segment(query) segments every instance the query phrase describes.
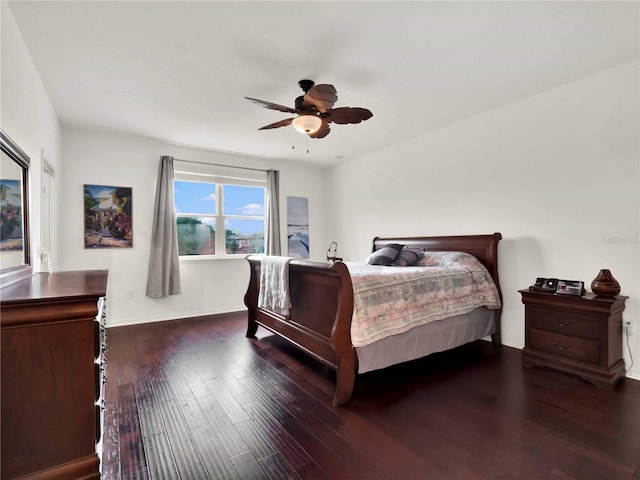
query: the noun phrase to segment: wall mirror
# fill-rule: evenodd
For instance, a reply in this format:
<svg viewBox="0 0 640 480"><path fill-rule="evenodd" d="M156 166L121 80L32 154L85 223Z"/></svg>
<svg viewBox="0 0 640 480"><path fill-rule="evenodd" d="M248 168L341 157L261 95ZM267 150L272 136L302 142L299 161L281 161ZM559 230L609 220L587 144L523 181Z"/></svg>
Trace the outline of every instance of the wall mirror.
<svg viewBox="0 0 640 480"><path fill-rule="evenodd" d="M4 131L0 129L0 146L1 150L0 171L0 214L1 218L0 231L0 284L4 285L11 283L11 279L18 278L31 274L31 267L29 226L28 189L30 159L13 141Z"/></svg>

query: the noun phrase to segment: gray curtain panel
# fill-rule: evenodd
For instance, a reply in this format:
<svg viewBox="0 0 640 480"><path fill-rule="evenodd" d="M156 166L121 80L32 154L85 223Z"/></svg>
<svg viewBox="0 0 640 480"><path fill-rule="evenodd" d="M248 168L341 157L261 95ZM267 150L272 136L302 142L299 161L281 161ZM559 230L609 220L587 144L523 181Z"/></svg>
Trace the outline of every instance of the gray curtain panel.
<svg viewBox="0 0 640 480"><path fill-rule="evenodd" d="M266 222L265 254L278 256L281 255L280 224L279 203L279 170L267 170L267 177Z"/></svg>
<svg viewBox="0 0 640 480"><path fill-rule="evenodd" d="M173 156L162 156L160 162L157 183L148 274L146 296L153 298L161 298L181 293L180 280L177 232L174 198L174 181Z"/></svg>

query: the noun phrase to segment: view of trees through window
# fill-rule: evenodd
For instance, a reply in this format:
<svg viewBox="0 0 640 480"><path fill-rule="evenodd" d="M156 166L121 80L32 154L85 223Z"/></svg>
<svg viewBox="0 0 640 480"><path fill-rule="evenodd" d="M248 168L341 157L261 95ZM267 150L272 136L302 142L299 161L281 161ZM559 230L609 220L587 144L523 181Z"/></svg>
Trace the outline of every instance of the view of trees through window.
<svg viewBox="0 0 640 480"><path fill-rule="evenodd" d="M264 253L264 218L265 188L251 186L175 180L174 185L174 195L176 208L179 255L183 256L204 255L224 255ZM216 232L224 232L224 236L217 238Z"/></svg>

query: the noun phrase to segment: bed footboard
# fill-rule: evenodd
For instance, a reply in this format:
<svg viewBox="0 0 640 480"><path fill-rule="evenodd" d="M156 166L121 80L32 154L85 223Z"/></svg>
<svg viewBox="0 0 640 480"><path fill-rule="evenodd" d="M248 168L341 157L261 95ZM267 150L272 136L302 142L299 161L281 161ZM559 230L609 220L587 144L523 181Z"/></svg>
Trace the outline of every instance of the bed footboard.
<svg viewBox="0 0 640 480"><path fill-rule="evenodd" d="M250 281L244 300L248 313L247 337L254 337L259 325L285 338L310 355L336 371L336 389L332 403L337 406L349 400L353 391L357 366L357 356L350 337L351 321L353 310L353 292L351 280L347 267L341 261L332 264L292 260L289 265L289 276L291 307L287 317L258 307L258 296L260 285L260 257L248 256L247 260L250 265Z"/></svg>

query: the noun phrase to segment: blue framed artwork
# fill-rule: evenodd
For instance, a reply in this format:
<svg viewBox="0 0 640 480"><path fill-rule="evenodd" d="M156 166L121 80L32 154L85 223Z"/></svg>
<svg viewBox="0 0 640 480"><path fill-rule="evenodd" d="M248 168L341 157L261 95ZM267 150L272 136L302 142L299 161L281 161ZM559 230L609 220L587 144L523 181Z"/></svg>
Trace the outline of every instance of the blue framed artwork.
<svg viewBox="0 0 640 480"><path fill-rule="evenodd" d="M302 197L287 197L287 226L288 248L288 256L299 259L305 259L309 258L310 247L309 244L309 225L308 202L308 198Z"/></svg>

